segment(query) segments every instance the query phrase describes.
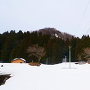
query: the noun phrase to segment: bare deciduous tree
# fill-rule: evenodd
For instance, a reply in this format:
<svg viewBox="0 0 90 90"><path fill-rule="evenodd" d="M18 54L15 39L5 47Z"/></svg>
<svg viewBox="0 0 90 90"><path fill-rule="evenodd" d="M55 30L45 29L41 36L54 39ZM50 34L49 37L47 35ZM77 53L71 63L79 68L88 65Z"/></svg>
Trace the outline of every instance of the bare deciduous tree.
<svg viewBox="0 0 90 90"><path fill-rule="evenodd" d="M88 47L83 49L83 54L82 52L79 56L78 54L78 60L79 60L83 59L81 58L88 59L90 58L90 48Z"/></svg>
<svg viewBox="0 0 90 90"><path fill-rule="evenodd" d="M85 58L90 58L90 48L86 48L85 47L84 52L83 54Z"/></svg>
<svg viewBox="0 0 90 90"><path fill-rule="evenodd" d="M81 60L81 55L82 54L78 55L78 60Z"/></svg>
<svg viewBox="0 0 90 90"><path fill-rule="evenodd" d="M32 55L37 57L38 58L38 62L40 62L41 57L43 57L44 56L46 52L44 48L39 46L38 45L39 44L33 45L29 47L28 46L27 53L29 53L29 57L32 56Z"/></svg>

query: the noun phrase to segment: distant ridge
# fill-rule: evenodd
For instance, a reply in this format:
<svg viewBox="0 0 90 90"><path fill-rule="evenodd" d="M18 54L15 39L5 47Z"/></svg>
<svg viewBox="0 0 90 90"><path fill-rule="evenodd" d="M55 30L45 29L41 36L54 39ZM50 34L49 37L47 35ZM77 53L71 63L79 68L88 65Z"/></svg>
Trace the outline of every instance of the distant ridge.
<svg viewBox="0 0 90 90"><path fill-rule="evenodd" d="M36 32L40 33L40 31L43 35L46 34L47 34L53 37L56 36L54 37L62 38L64 40L68 39L66 38L71 39L73 37L71 36L75 37L72 35L64 32L59 32L61 31L54 29L56 28L42 28L44 29L40 29Z"/></svg>

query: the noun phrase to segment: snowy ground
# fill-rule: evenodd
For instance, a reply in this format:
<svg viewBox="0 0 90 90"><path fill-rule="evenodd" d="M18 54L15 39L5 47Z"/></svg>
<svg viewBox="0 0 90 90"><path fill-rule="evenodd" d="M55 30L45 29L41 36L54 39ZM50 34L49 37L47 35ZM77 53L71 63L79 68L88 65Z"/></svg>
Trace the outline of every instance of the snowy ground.
<svg viewBox="0 0 90 90"><path fill-rule="evenodd" d="M22 64L6 63L0 63L0 66L3 65L3 67L0 67L0 74L11 74L12 77L8 79L4 85L0 86L0 90L90 90L90 65L88 64L80 65L72 63L71 62L71 66L69 66L69 63L64 63L53 65L43 65L42 63L42 65L38 67L39 66L31 66L27 64Z"/></svg>

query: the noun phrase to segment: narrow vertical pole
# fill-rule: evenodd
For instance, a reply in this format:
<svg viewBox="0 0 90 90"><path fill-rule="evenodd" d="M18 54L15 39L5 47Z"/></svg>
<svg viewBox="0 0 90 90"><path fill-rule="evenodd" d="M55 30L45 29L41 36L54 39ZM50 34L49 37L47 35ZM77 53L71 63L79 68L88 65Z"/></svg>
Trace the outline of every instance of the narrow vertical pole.
<svg viewBox="0 0 90 90"><path fill-rule="evenodd" d="M69 46L69 68L71 68L71 46Z"/></svg>

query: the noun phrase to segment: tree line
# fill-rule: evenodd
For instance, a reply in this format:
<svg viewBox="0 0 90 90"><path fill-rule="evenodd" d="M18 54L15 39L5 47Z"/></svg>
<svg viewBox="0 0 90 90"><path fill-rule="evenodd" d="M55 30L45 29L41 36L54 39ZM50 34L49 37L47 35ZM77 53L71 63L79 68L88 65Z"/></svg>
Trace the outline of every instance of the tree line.
<svg viewBox="0 0 90 90"><path fill-rule="evenodd" d="M33 62L37 62L40 61L40 63L47 64L54 64L61 63L64 58L66 57L68 62L69 54L69 46L71 46L71 60L72 62L76 61L75 62L79 60L87 60L88 57L89 59L89 53L87 53L87 49L89 49L90 47L90 37L88 36L82 36L82 38L72 36L72 38L70 39L68 38L65 40L61 37L62 38L53 36L46 34L42 34L42 32L35 31L31 32L27 31L28 32L22 32L20 29L20 31L16 33L15 30L11 30L9 33L8 31L3 33L4 34L0 34L0 61L3 61L1 62L7 63L11 62L14 58L23 58L28 62L32 62L33 59Z"/></svg>

